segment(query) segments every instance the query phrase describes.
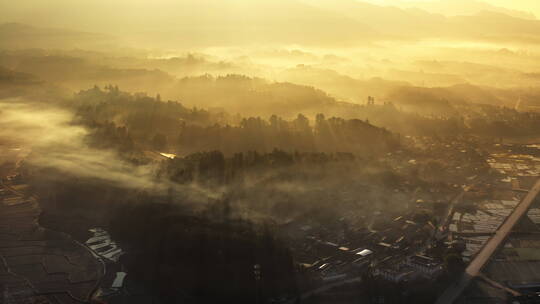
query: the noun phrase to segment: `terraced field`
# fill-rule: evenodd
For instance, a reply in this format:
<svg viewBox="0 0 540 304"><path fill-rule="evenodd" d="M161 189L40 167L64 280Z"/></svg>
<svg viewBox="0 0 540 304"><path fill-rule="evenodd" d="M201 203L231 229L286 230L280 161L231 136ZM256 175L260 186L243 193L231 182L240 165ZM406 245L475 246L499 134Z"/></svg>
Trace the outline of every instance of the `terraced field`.
<svg viewBox="0 0 540 304"><path fill-rule="evenodd" d="M89 250L65 234L45 229L38 224L38 217L41 211L38 202L33 198L26 198L24 194L16 191L8 185L2 184L3 193L0 199L0 286L4 303L43 303L60 304L79 303L90 299L99 281L103 275L103 269L99 261L91 254Z"/></svg>

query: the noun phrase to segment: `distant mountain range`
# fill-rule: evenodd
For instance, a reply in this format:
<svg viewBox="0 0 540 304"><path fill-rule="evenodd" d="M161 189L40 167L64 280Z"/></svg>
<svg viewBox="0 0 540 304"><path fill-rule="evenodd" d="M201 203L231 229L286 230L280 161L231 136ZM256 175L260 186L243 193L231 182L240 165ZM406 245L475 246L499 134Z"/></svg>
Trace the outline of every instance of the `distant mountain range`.
<svg viewBox="0 0 540 304"><path fill-rule="evenodd" d="M134 43L150 44L155 47L187 47L257 45L295 45L340 47L365 45L377 41L412 39L453 39L496 42L538 43L540 39L540 23L532 14L500 8L475 0L449 0L418 4L416 8L376 5L356 0L259 0L255 1L235 0L162 0L147 2L138 1L136 5L122 1L95 0L86 2L58 0L39 2L32 6L33 14L22 14L15 3L0 6L0 17L5 20L11 18L32 24L46 24L51 27L66 28L80 28L87 31L101 32L125 38ZM35 43L50 44L54 41L59 42L59 36L68 44L76 47L83 43L108 41L109 36L59 30L49 30L45 31L9 23L0 29L1 46L25 45L27 40L38 39ZM47 16L46 20L35 16Z"/></svg>
<svg viewBox="0 0 540 304"><path fill-rule="evenodd" d="M85 48L90 49L99 47L103 48L114 43L114 38L103 34L90 33L61 29L36 27L25 24L17 23L5 23L0 25L0 49L15 49L38 48L60 49Z"/></svg>
<svg viewBox="0 0 540 304"><path fill-rule="evenodd" d="M484 11L500 13L508 15L513 17L527 19L536 19L536 17L533 13L524 11L514 10L496 6L482 1L470 0L442 0L438 1L399 2L399 6L405 8L419 8L427 11L433 13L441 14L446 16L469 15L474 15Z"/></svg>
<svg viewBox="0 0 540 304"><path fill-rule="evenodd" d="M439 8L443 11L445 7L463 8L464 15L457 14L458 10L455 10L456 16L447 16L436 13L431 13L426 10L401 8L393 6L381 6L355 0L302 0L323 9L335 12L368 25L381 34L380 39L443 39L468 40L491 42L509 42L532 43L537 44L540 40L540 21L535 19L532 15L518 13L486 4L482 2L465 0L456 0L460 3L445 1L425 3L426 7L432 7L431 12Z"/></svg>

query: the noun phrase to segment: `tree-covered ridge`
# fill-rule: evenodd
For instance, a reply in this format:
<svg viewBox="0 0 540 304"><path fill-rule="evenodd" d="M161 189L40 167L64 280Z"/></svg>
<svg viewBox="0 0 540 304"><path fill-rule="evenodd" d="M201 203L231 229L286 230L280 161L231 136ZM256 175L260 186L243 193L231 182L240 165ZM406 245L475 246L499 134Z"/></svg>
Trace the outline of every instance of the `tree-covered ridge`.
<svg viewBox="0 0 540 304"><path fill-rule="evenodd" d="M268 152L277 149L288 151L317 152L349 152L367 156L393 149L399 145L399 137L385 129L374 126L367 121L356 119L346 119L335 117L327 118L322 114L318 114L313 121L301 113L296 118L288 120L273 114L270 118L233 116L222 111L211 111L185 107L180 103L171 101L163 102L159 96L152 98L142 94L131 94L120 91L117 87L107 86L104 91L97 87L78 93L70 105L77 108L78 115L83 122L92 128L97 136L96 143L103 146L120 144L124 149L130 149L133 141L140 149L164 151L185 155L201 151L219 150L226 154L248 151Z"/></svg>

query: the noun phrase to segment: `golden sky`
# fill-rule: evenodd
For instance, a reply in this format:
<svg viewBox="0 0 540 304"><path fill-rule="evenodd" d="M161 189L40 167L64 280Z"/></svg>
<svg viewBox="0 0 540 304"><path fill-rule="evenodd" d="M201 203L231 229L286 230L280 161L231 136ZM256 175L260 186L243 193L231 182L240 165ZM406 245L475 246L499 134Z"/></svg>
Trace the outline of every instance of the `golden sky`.
<svg viewBox="0 0 540 304"><path fill-rule="evenodd" d="M540 0L483 0L482 2L488 3L494 5L499 6L510 9L523 11L530 12L536 15L537 17L540 16ZM411 2L430 2L441 1L439 0L366 0L369 2L380 4L387 4L387 5L404 3Z"/></svg>
<svg viewBox="0 0 540 304"><path fill-rule="evenodd" d="M529 11L533 13L538 16L540 16L540 1L538 0L488 0L490 1L485 1L495 5L501 6L512 9Z"/></svg>
<svg viewBox="0 0 540 304"><path fill-rule="evenodd" d="M538 0L488 0L484 2L487 2L491 4L500 6L511 9L528 11L533 13L538 16L540 16L540 1Z"/></svg>
<svg viewBox="0 0 540 304"><path fill-rule="evenodd" d="M533 43L540 46L540 23L535 16L540 17L540 0L356 0L308 0L76 0L18 0L14 1L0 1L0 22L15 22L42 27L110 34L121 38L157 46L159 42L172 42L193 45L234 45L247 43L259 45L268 42L281 45L316 45L348 47L379 40L425 39L444 38L455 40L498 43L505 42ZM433 14L418 19L415 11L401 12L392 8L361 4L365 1L380 4L420 8ZM485 10L492 14L479 14Z"/></svg>

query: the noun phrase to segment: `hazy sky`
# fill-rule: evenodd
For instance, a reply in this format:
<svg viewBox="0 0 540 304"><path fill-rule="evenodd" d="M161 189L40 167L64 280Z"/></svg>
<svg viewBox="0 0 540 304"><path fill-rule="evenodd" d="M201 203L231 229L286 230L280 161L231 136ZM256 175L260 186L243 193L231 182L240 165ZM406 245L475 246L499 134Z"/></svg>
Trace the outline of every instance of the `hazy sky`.
<svg viewBox="0 0 540 304"><path fill-rule="evenodd" d="M519 10L530 12L534 13L536 16L540 16L540 0L484 0L484 2L494 5L499 6L510 9ZM369 2L380 4L394 4L402 2L435 2L441 0L366 0Z"/></svg>
<svg viewBox="0 0 540 304"><path fill-rule="evenodd" d="M540 45L540 22L530 20L540 15L540 0L357 0L381 4L422 8L434 14L419 15L418 11L400 11L386 7L358 4L351 0L154 0L18 0L14 1L0 1L0 22L16 22L53 28L62 28L109 34L124 39L130 43L155 47L186 46L226 46L246 44L259 45L263 44L338 47L356 46L378 40L446 38L453 40L532 43ZM487 10L492 12L486 14L478 14Z"/></svg>
<svg viewBox="0 0 540 304"><path fill-rule="evenodd" d="M490 0L486 1L483 1L491 4L500 6L512 9L530 11L538 15L540 14L540 1L536 0Z"/></svg>
<svg viewBox="0 0 540 304"><path fill-rule="evenodd" d="M0 1L0 21L11 21L42 25L74 27L87 30L95 28L99 29L99 21L97 26L89 21L89 15L93 15L94 20L103 18L105 21L109 15L118 22L123 22L115 14L127 16L132 19L142 18L140 22L144 22L146 18L141 17L140 12L151 10L156 13L154 17L159 18L161 14L168 15L176 3L193 2L193 0L86 0L46 0L19 0L15 1ZM359 1L390 5L397 5L415 2L444 2L446 7L457 7L476 2L482 2L510 9L528 12L540 17L540 0L357 0ZM257 9L259 2L268 2L260 0L201 0L196 10L204 11L206 5L217 5L225 8L225 14L228 6L235 6L241 3L249 3L251 8ZM295 0L315 3L321 0ZM289 2L286 0L276 0L276 3Z"/></svg>
<svg viewBox="0 0 540 304"><path fill-rule="evenodd" d="M487 1L483 1L495 5L496 5L504 7L511 9L529 11L533 13L538 16L540 16L540 1L538 0L491 0Z"/></svg>
<svg viewBox="0 0 540 304"><path fill-rule="evenodd" d="M484 1L495 5L496 5L512 9L529 11L533 13L538 16L540 16L540 1L536 0L490 0L488 1Z"/></svg>

